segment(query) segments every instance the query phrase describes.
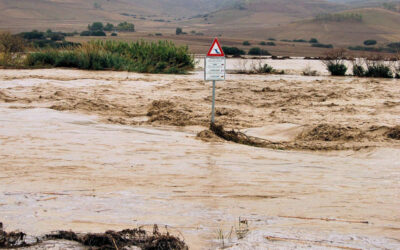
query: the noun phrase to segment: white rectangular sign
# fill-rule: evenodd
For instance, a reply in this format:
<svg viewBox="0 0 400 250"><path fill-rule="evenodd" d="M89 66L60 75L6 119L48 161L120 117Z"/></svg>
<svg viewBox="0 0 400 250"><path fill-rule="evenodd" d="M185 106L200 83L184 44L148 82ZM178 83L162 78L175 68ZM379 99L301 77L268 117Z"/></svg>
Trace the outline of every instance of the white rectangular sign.
<svg viewBox="0 0 400 250"><path fill-rule="evenodd" d="M205 60L205 80L208 81L220 81L225 80L226 61L225 57L206 57Z"/></svg>

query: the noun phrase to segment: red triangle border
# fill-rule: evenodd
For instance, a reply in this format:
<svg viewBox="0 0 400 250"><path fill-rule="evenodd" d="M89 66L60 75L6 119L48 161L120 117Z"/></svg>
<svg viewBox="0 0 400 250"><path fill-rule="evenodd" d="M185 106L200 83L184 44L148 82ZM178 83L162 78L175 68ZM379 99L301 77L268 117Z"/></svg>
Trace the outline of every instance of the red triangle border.
<svg viewBox="0 0 400 250"><path fill-rule="evenodd" d="M215 38L207 54L207 57L225 57L224 51L223 51L217 38ZM221 55L217 55L211 54L212 50L212 48L213 48L216 43L218 47L222 54Z"/></svg>

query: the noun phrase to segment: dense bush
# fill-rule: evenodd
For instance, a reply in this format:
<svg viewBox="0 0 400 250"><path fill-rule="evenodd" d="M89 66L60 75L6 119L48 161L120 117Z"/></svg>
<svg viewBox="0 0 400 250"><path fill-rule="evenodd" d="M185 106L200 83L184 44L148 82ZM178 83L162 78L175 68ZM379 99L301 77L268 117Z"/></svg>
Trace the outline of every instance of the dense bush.
<svg viewBox="0 0 400 250"><path fill-rule="evenodd" d="M106 36L106 33L103 31L82 31L80 35L81 36Z"/></svg>
<svg viewBox="0 0 400 250"><path fill-rule="evenodd" d="M261 68L260 66L258 73L272 73L274 71L273 67L269 66L268 64L264 64Z"/></svg>
<svg viewBox="0 0 400 250"><path fill-rule="evenodd" d="M99 22L94 22L91 26L89 23L88 28L88 30L91 31L103 31L104 25L103 27L103 23Z"/></svg>
<svg viewBox="0 0 400 250"><path fill-rule="evenodd" d="M109 23L108 23L104 26L103 30L106 31L113 31L115 28L113 24Z"/></svg>
<svg viewBox="0 0 400 250"><path fill-rule="evenodd" d="M226 55L230 55L237 56L244 55L246 54L245 51L240 49L236 47L229 47L223 46L222 48L224 52Z"/></svg>
<svg viewBox="0 0 400 250"><path fill-rule="evenodd" d="M119 23L116 28L118 31L129 32L135 32L135 25L133 23L123 22L121 23Z"/></svg>
<svg viewBox="0 0 400 250"><path fill-rule="evenodd" d="M61 50L53 49L48 49L28 54L26 60L26 66L33 67L70 67L82 69L99 70L107 69L154 73L183 73L194 67L194 58L190 55L187 47L177 47L170 42L165 41L161 41L157 43L141 41L133 43L129 43L116 41L92 41L81 46L73 48L65 48Z"/></svg>
<svg viewBox="0 0 400 250"><path fill-rule="evenodd" d="M327 66L328 71L334 76L343 76L345 75L347 71L347 67L343 64L331 64Z"/></svg>
<svg viewBox="0 0 400 250"><path fill-rule="evenodd" d="M365 76L365 70L363 66L359 65L353 65L353 75L356 76L361 77Z"/></svg>
<svg viewBox="0 0 400 250"><path fill-rule="evenodd" d="M242 44L245 46L250 46L251 45L249 41L244 41Z"/></svg>
<svg viewBox="0 0 400 250"><path fill-rule="evenodd" d="M114 32L110 34L112 35L110 36L115 36L113 37L118 36L118 34Z"/></svg>
<svg viewBox="0 0 400 250"><path fill-rule="evenodd" d="M400 68L396 69L399 62L389 62L387 58L383 57L380 55L372 55L368 58L358 59L353 59L353 74L356 76L363 77L390 78L396 77L397 73L400 73ZM366 69L363 67L366 66Z"/></svg>
<svg viewBox="0 0 400 250"><path fill-rule="evenodd" d="M311 38L309 41L309 43L319 43L319 41L315 38Z"/></svg>
<svg viewBox="0 0 400 250"><path fill-rule="evenodd" d="M269 41L276 41L276 39L274 38L268 38Z"/></svg>
<svg viewBox="0 0 400 250"><path fill-rule="evenodd" d="M43 39L45 38L45 34L46 33L42 32L36 30L34 30L30 32L25 32L18 34L23 38L28 40L39 39Z"/></svg>
<svg viewBox="0 0 400 250"><path fill-rule="evenodd" d="M364 43L364 45L369 46L376 45L377 43L377 41L375 40L366 40L362 43Z"/></svg>
<svg viewBox="0 0 400 250"><path fill-rule="evenodd" d="M306 43L307 43L307 41L303 39L294 39L293 42Z"/></svg>
<svg viewBox="0 0 400 250"><path fill-rule="evenodd" d="M367 71L365 72L365 76L368 77L387 78L393 78L393 75L391 70L390 67L381 63L375 63L371 65L368 65Z"/></svg>
<svg viewBox="0 0 400 250"><path fill-rule="evenodd" d="M21 57L19 52L23 52L25 48L25 47L23 39L18 36L12 34L8 32L4 32L6 33L0 33L0 66L9 66L16 65L20 63L20 57Z"/></svg>
<svg viewBox="0 0 400 250"><path fill-rule="evenodd" d="M387 45L389 48L396 49L400 50L400 42L394 42L396 43L391 43Z"/></svg>
<svg viewBox="0 0 400 250"><path fill-rule="evenodd" d="M260 42L260 45L264 45L263 46L267 44L265 43L267 42L264 41Z"/></svg>
<svg viewBox="0 0 400 250"><path fill-rule="evenodd" d="M266 50L264 50L258 47L254 47L250 49L248 53L250 55L270 55L270 53Z"/></svg>
<svg viewBox="0 0 400 250"><path fill-rule="evenodd" d="M332 49L325 53L325 58L322 59L322 62L326 65L327 69L331 74L331 75L338 76L343 76L345 75L347 71L347 66L346 68L345 62L347 58L347 51L343 49Z"/></svg>
<svg viewBox="0 0 400 250"><path fill-rule="evenodd" d="M0 53L8 53L23 52L25 48L24 42L19 36L13 35L9 32L3 32L5 33L0 33Z"/></svg>
<svg viewBox="0 0 400 250"><path fill-rule="evenodd" d="M333 48L333 45L331 44L324 44L318 43L314 43L310 45L313 47L324 48Z"/></svg>
<svg viewBox="0 0 400 250"><path fill-rule="evenodd" d="M65 38L65 36L61 33L51 33L47 36L53 41L63 41Z"/></svg>
<svg viewBox="0 0 400 250"><path fill-rule="evenodd" d="M176 35L181 35L183 32L182 28L178 27L177 29L176 27Z"/></svg>
<svg viewBox="0 0 400 250"><path fill-rule="evenodd" d="M270 46L275 46L277 45L273 42L267 42L267 45Z"/></svg>

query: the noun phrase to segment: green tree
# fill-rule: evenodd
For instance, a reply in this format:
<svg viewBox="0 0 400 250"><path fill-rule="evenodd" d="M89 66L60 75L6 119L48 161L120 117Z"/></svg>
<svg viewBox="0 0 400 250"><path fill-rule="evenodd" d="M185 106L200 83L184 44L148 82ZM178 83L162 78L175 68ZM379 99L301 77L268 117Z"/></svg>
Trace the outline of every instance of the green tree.
<svg viewBox="0 0 400 250"><path fill-rule="evenodd" d="M183 33L183 32L182 28L178 27L176 29L176 35L179 35Z"/></svg>
<svg viewBox="0 0 400 250"><path fill-rule="evenodd" d="M124 22L119 24L118 23L117 30L119 31L134 32L135 32L135 28L134 24L126 22Z"/></svg>
<svg viewBox="0 0 400 250"><path fill-rule="evenodd" d="M104 28L103 23L99 22L95 22L91 25L88 25L88 30L91 31L103 31Z"/></svg>
<svg viewBox="0 0 400 250"><path fill-rule="evenodd" d="M106 31L110 31L114 30L114 25L110 23L108 23L104 26L103 30Z"/></svg>
<svg viewBox="0 0 400 250"><path fill-rule="evenodd" d="M377 41L375 40L365 40L364 43L364 45L369 46L378 44L377 43Z"/></svg>

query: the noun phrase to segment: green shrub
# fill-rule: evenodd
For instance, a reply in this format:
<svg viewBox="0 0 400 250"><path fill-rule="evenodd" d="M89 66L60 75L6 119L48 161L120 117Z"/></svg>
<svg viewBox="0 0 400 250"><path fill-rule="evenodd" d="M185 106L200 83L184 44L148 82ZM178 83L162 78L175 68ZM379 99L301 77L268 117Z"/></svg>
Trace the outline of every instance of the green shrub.
<svg viewBox="0 0 400 250"><path fill-rule="evenodd" d="M113 37L118 36L118 34L114 32L110 34L112 35L110 36L115 36Z"/></svg>
<svg viewBox="0 0 400 250"><path fill-rule="evenodd" d="M4 32L6 33L0 33L0 53L10 53L23 52L25 48L24 42L19 36L13 35L9 32Z"/></svg>
<svg viewBox="0 0 400 250"><path fill-rule="evenodd" d="M81 36L106 36L106 33L103 31L82 31L80 35Z"/></svg>
<svg viewBox="0 0 400 250"><path fill-rule="evenodd" d="M309 41L309 43L319 43L319 41L315 38L311 38Z"/></svg>
<svg viewBox="0 0 400 250"><path fill-rule="evenodd" d="M356 76L361 77L365 76L365 70L363 66L359 65L353 65L353 75Z"/></svg>
<svg viewBox="0 0 400 250"><path fill-rule="evenodd" d="M270 53L266 50L264 50L258 47L254 47L250 49L248 53L248 55L270 55Z"/></svg>
<svg viewBox="0 0 400 250"><path fill-rule="evenodd" d="M182 73L194 68L194 58L189 54L188 47L177 47L172 43L167 41L151 42L140 41L133 43L129 43L117 41L92 41L77 47L58 49L47 49L28 54L26 58L25 65L31 67L68 67L93 70L101 70L106 69L153 73Z"/></svg>
<svg viewBox="0 0 400 250"><path fill-rule="evenodd" d="M91 35L91 31L82 31L80 34L80 36L90 36Z"/></svg>
<svg viewBox="0 0 400 250"><path fill-rule="evenodd" d="M267 42L264 41L260 42L260 44L261 45L265 46L267 44L265 43Z"/></svg>
<svg viewBox="0 0 400 250"><path fill-rule="evenodd" d="M103 30L106 31L113 31L115 27L114 26L113 24L109 23L108 23L104 26Z"/></svg>
<svg viewBox="0 0 400 250"><path fill-rule="evenodd" d="M88 28L88 30L91 31L103 31L104 25L103 27L103 23L99 22L94 22L94 24L93 22L91 26L89 23Z"/></svg>
<svg viewBox="0 0 400 250"><path fill-rule="evenodd" d="M268 38L269 41L276 41L276 39L274 38Z"/></svg>
<svg viewBox="0 0 400 250"><path fill-rule="evenodd" d="M328 71L334 76L344 76L346 73L347 72L347 68L344 64L340 63L332 63L327 66Z"/></svg>
<svg viewBox="0 0 400 250"><path fill-rule="evenodd" d="M251 45L249 41L244 41L242 44L245 46L250 46Z"/></svg>
<svg viewBox="0 0 400 250"><path fill-rule="evenodd" d="M246 54L245 51L242 50L236 47L229 47L223 46L222 48L224 52L226 55L230 55L237 56L244 55Z"/></svg>
<svg viewBox="0 0 400 250"><path fill-rule="evenodd" d="M270 46L275 46L277 45L273 42L267 42L267 45Z"/></svg>
<svg viewBox="0 0 400 250"><path fill-rule="evenodd" d="M364 45L369 46L376 45L377 43L377 41L375 40L366 40L362 43L364 43Z"/></svg>
<svg viewBox="0 0 400 250"><path fill-rule="evenodd" d="M376 63L372 65L368 65L367 72L366 70L365 76L367 77L386 78L393 78L393 75L391 70L390 67L380 63Z"/></svg>
<svg viewBox="0 0 400 250"><path fill-rule="evenodd" d="M293 42L306 43L307 43L307 41L303 39L294 39Z"/></svg>
<svg viewBox="0 0 400 250"><path fill-rule="evenodd" d="M324 44L318 43L314 43L310 46L314 47L323 48L333 48L333 45L331 44Z"/></svg>
<svg viewBox="0 0 400 250"><path fill-rule="evenodd" d="M25 32L18 34L23 38L28 40L39 39L43 39L45 38L45 34L44 32L36 31L38 30L34 30L30 32Z"/></svg>
<svg viewBox="0 0 400 250"><path fill-rule="evenodd" d="M156 36L163 36L163 34L161 33L155 33Z"/></svg>
<svg viewBox="0 0 400 250"><path fill-rule="evenodd" d="M396 49L400 49L400 42L394 42L396 43L391 43L387 45L389 48Z"/></svg>
<svg viewBox="0 0 400 250"><path fill-rule="evenodd" d="M129 32L135 32L135 25L133 23L123 22L121 23L119 23L116 28L118 31Z"/></svg>
<svg viewBox="0 0 400 250"><path fill-rule="evenodd" d="M65 36L63 34L59 33L52 33L47 36L53 41L61 41L65 40Z"/></svg>
<svg viewBox="0 0 400 250"><path fill-rule="evenodd" d="M181 35L183 32L182 28L178 27L176 29L176 35Z"/></svg>
<svg viewBox="0 0 400 250"><path fill-rule="evenodd" d="M258 73L272 73L274 71L273 67L272 67L267 64L265 64L260 68Z"/></svg>

